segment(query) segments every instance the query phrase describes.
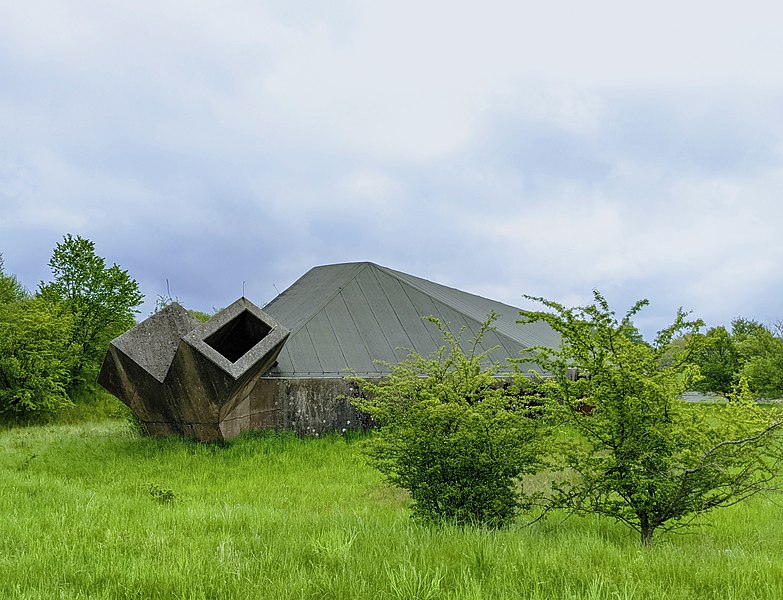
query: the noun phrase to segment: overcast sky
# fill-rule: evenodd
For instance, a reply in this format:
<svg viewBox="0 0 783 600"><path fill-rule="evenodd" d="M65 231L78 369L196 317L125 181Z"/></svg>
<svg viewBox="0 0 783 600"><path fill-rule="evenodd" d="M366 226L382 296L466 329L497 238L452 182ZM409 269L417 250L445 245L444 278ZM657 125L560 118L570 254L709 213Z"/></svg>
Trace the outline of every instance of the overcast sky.
<svg viewBox="0 0 783 600"><path fill-rule="evenodd" d="M768 322L783 318L783 34L783 4L770 1L492 1L218 1L0 0L0 248L6 268L31 289L50 276L47 264L54 246L67 232L93 240L100 255L130 271L147 298L140 317L146 317L166 287L188 307L209 311L243 295L262 305L315 265L366 260L519 306L522 294L542 295L571 305L589 302L593 287L602 290L619 313L644 296L652 303L637 321L647 335L670 323L679 305L714 326L741 315Z"/></svg>

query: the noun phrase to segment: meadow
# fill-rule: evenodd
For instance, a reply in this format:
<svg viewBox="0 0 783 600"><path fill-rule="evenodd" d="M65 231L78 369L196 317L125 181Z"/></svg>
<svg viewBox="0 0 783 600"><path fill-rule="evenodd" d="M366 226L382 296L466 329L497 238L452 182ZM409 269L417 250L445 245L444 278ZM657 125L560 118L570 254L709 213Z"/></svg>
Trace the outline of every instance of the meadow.
<svg viewBox="0 0 783 600"><path fill-rule="evenodd" d="M500 531L424 525L410 519L406 494L387 486L363 458L361 435L301 439L286 433L254 433L222 445L141 437L125 419L106 418L101 421L5 428L0 434L0 599L142 598L223 599L231 598L550 599L680 599L783 598L783 509L780 497L757 497L744 504L713 513L686 534L658 536L651 547L641 548L637 534L605 519L553 516L530 526L518 524Z"/></svg>

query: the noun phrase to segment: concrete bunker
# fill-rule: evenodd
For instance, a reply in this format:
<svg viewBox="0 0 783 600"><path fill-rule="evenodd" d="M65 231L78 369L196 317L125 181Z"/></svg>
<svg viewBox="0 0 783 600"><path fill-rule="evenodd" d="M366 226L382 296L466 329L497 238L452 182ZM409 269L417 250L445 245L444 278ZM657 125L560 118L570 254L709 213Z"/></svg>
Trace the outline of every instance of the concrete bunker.
<svg viewBox="0 0 783 600"><path fill-rule="evenodd" d="M421 317L432 315L449 324L454 334L464 328L463 342L473 339L491 311L497 314L494 330L487 332L483 349L491 350L491 359L504 364L508 358L518 358L525 348L541 345L559 346L558 334L542 322L521 324L519 308L466 292L369 262L357 262L314 267L264 307L264 311L290 329L291 333L274 366L259 378L250 394L223 421L224 432L230 437L249 429L292 429L304 436L371 426L368 416L359 413L345 398L357 395L360 390L345 377L353 375L377 381L389 373L383 362L393 364L407 358L411 350L426 356L443 344L440 331ZM524 372L537 368L530 363L518 366Z"/></svg>
<svg viewBox="0 0 783 600"><path fill-rule="evenodd" d="M346 377L353 375L377 381L389 373L384 363L394 364L407 358L411 350L426 356L443 344L439 331L422 316L434 315L456 332L463 330L465 343L475 336L491 311L498 315L493 328L484 338L484 348L495 362L505 363L530 346L559 346L559 336L543 322L520 324L518 308L368 262L315 266L262 309L242 298L201 325L179 305L171 305L111 342L98 382L132 408L147 433L158 435L182 435L201 440L228 439L252 429L292 429L303 436L366 427L372 424L345 399L360 392ZM523 372L535 368L534 364L518 365Z"/></svg>
<svg viewBox="0 0 783 600"><path fill-rule="evenodd" d="M112 341L100 371L98 382L132 409L146 433L157 435L180 435L203 441L225 439L223 421L249 394L260 376L272 367L290 331L245 298L241 298L202 325L177 303L170 305Z"/></svg>

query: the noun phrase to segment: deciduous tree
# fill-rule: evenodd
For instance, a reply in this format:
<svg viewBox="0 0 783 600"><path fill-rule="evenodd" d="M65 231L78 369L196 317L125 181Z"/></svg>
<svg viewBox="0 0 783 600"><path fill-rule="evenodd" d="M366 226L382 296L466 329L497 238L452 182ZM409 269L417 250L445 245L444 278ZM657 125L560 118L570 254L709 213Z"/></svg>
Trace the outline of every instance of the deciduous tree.
<svg viewBox="0 0 783 600"><path fill-rule="evenodd" d="M56 305L72 319L73 326L68 345L74 358L68 382L69 388L94 381L106 350L110 341L135 324L134 315L143 299L137 282L116 264L107 267L105 259L96 255L93 241L69 234L54 249L49 265L54 279L49 283L40 283L38 295Z"/></svg>
<svg viewBox="0 0 783 600"><path fill-rule="evenodd" d="M773 333L771 329L752 320L737 318L732 323L733 338L739 359L739 366L736 378L742 376L747 378L751 390L757 398L783 398L783 339Z"/></svg>
<svg viewBox="0 0 783 600"><path fill-rule="evenodd" d="M718 326L709 329L705 334L694 334L692 339L686 341L693 345L692 361L699 367L701 379L695 383L695 389L700 391L717 393L725 396L732 391L740 368L740 356L734 340L730 333L722 326Z"/></svg>
<svg viewBox="0 0 783 600"><path fill-rule="evenodd" d="M4 268L4 262L2 254L0 254L0 305L12 303L20 301L26 297L27 293L23 285L19 281L15 275L5 273Z"/></svg>
<svg viewBox="0 0 783 600"><path fill-rule="evenodd" d="M783 424L780 413L764 410L738 392L739 401L711 407L688 404L679 398L691 379L698 375L698 368L685 359L686 346L671 354L671 340L677 335L694 334L701 322L691 321L680 311L671 325L659 332L653 344L636 344L624 333L628 323L648 302L640 300L619 322L601 293L594 292L595 303L585 307L569 308L542 298L534 298L549 310L526 313L524 321L545 321L562 336L561 348L537 348L534 360L553 376L546 386L555 411L576 433L576 439L565 448L567 475L556 486L553 503L579 513L591 513L611 517L638 531L643 544L649 544L655 532L685 526L699 515L719 507L729 506L774 486L779 476L782 454L780 429ZM585 405L592 407L591 411L576 410Z"/></svg>

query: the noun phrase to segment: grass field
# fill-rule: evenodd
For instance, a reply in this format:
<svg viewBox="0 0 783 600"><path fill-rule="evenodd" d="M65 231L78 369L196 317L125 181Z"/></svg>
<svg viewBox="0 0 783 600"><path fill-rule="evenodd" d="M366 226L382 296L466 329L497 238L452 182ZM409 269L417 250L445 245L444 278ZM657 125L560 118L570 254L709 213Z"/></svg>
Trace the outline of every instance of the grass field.
<svg viewBox="0 0 783 600"><path fill-rule="evenodd" d="M108 419L103 422L4 429L0 433L0 598L383 598L402 599L425 598L724 599L783 598L783 511L778 498L757 498L748 503L718 512L687 535L660 536L649 549L639 546L638 535L606 520L558 517L497 532L420 525L410 520L405 495L382 484L378 474L365 464L356 438L299 439L287 434L257 434L220 446L139 437L124 421Z"/></svg>

